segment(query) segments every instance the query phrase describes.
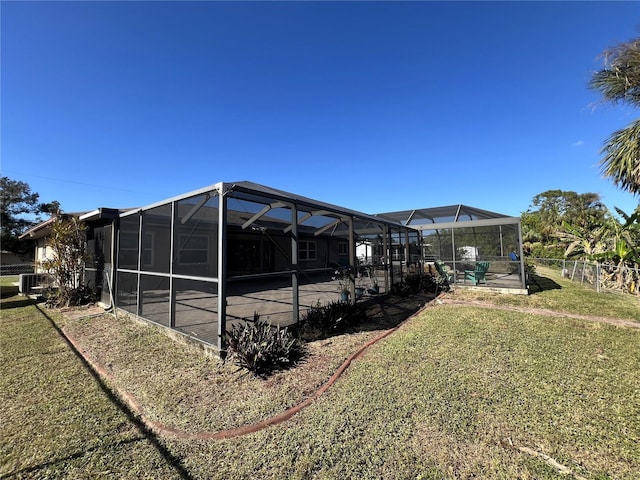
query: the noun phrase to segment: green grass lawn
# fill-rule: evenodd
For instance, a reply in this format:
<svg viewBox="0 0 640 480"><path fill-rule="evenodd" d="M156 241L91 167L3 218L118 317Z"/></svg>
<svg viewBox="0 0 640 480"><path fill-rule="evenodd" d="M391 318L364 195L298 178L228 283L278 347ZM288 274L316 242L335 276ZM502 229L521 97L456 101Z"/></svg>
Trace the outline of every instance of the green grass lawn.
<svg viewBox="0 0 640 480"><path fill-rule="evenodd" d="M150 478L180 478L179 463L150 435L120 408L118 403L72 351L50 322L33 304L11 308L15 304L22 305L25 301L17 297L15 302L2 302L0 348L2 358L0 365L0 397L2 434L0 438L0 477L5 478Z"/></svg>
<svg viewBox="0 0 640 480"><path fill-rule="evenodd" d="M0 286L11 286L16 284L19 280L19 276L17 275L0 275Z"/></svg>
<svg viewBox="0 0 640 480"><path fill-rule="evenodd" d="M510 305L522 307L540 308L549 309L561 312L618 318L640 322L640 297L616 292L605 291L598 293L578 283L561 277L560 270L538 266L533 276L534 282L531 289L532 294L527 296L499 294L480 290L457 290L455 296L468 300L473 299L487 301L499 305Z"/></svg>
<svg viewBox="0 0 640 480"><path fill-rule="evenodd" d="M637 479L640 466L640 330L589 321L462 305L433 305L405 323L397 332L371 347L326 394L290 420L249 435L221 441L187 441L151 436L109 393L114 387L127 387L155 419L188 431L215 431L278 412L309 395L366 336L357 332L311 344L311 356L320 356L326 367L318 372L299 367L263 380L201 355L195 348L174 341L148 326L109 316L71 321L31 305L14 308L5 299L1 316L1 378L2 426L0 475L10 478L104 478L319 479L564 478L548 460L552 459L584 479ZM634 296L601 297L585 288L539 274L558 286L530 296L500 296L455 292L455 299L479 299L500 304L638 320L640 308ZM95 379L58 333L54 325L73 333L114 374L115 384L105 385Z"/></svg>
<svg viewBox="0 0 640 480"><path fill-rule="evenodd" d="M4 275L0 277L0 298L4 298L14 296L18 294L18 288L19 276L15 275Z"/></svg>

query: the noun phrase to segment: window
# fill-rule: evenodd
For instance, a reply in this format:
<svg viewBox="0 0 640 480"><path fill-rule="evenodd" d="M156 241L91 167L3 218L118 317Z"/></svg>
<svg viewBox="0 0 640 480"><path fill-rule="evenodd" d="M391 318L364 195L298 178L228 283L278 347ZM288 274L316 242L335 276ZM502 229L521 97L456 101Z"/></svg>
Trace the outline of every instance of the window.
<svg viewBox="0 0 640 480"><path fill-rule="evenodd" d="M341 256L347 256L348 254L348 243L346 242L340 242L338 245L338 254Z"/></svg>
<svg viewBox="0 0 640 480"><path fill-rule="evenodd" d="M137 265L137 261L138 245L137 246L138 237L137 233L120 231L120 266L135 269ZM153 264L153 233L145 233L144 235L142 260L143 262L143 266L149 266Z"/></svg>
<svg viewBox="0 0 640 480"><path fill-rule="evenodd" d="M209 237L205 235L180 235L179 264L208 264L209 244Z"/></svg>
<svg viewBox="0 0 640 480"><path fill-rule="evenodd" d="M317 259L317 243L314 241L299 241L299 261L309 261Z"/></svg>
<svg viewBox="0 0 640 480"><path fill-rule="evenodd" d="M137 269L138 261L137 263L138 249L138 236L137 232L128 232L121 229L119 239L119 268Z"/></svg>

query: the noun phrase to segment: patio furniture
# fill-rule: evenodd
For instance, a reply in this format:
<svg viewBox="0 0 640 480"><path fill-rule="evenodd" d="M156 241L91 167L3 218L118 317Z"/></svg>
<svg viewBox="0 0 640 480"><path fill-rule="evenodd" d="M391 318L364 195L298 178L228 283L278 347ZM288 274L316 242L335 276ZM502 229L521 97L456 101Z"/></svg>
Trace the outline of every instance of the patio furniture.
<svg viewBox="0 0 640 480"><path fill-rule="evenodd" d="M470 279L473 285L477 285L480 283L486 283L486 274L489 268L489 262L477 262L474 270L465 270L464 274L464 283L466 283L466 279Z"/></svg>

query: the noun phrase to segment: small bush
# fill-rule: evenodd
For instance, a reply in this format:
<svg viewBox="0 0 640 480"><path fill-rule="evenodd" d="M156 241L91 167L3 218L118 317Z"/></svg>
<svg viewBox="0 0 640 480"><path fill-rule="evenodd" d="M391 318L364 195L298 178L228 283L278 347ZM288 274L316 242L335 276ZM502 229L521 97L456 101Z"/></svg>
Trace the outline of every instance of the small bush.
<svg viewBox="0 0 640 480"><path fill-rule="evenodd" d="M297 338L286 328L275 327L259 319L259 315L254 314L254 322L247 322L241 325L234 325L231 330L227 332L228 338L228 350L232 361L237 365L248 370L257 375L264 376L275 370L289 367L295 364L304 354L304 348Z"/></svg>
<svg viewBox="0 0 640 480"><path fill-rule="evenodd" d="M301 331L303 336L307 338L314 338L327 336L341 332L363 320L366 315L366 309L364 305L360 303L353 305L349 303L341 302L332 302L322 305L318 302L318 304L309 308L301 321Z"/></svg>
<svg viewBox="0 0 640 480"><path fill-rule="evenodd" d="M434 293L445 292L449 291L451 287L448 280L446 276L440 275L432 277L433 285L427 288L426 292L430 293Z"/></svg>
<svg viewBox="0 0 640 480"><path fill-rule="evenodd" d="M412 294L410 286L405 282L400 282L398 283L394 283L390 289L390 294L396 296L403 298L410 296Z"/></svg>
<svg viewBox="0 0 640 480"><path fill-rule="evenodd" d="M46 301L45 303L48 307L55 308L79 306L94 303L96 299L94 292L89 288L85 286L81 286L73 289L67 289L63 291L57 288L48 288L45 293Z"/></svg>
<svg viewBox="0 0 640 480"><path fill-rule="evenodd" d="M529 274L536 274L536 266L532 261L526 260L525 261L525 271Z"/></svg>
<svg viewBox="0 0 640 480"><path fill-rule="evenodd" d="M446 279L438 278L437 280L433 275L422 273L416 274L409 274L405 276L403 281L392 286L390 293L401 297L405 297L419 293L430 292L435 292L439 290L443 290L447 284Z"/></svg>
<svg viewBox="0 0 640 480"><path fill-rule="evenodd" d="M424 275L416 274L407 274L403 281L410 293L418 293L421 289Z"/></svg>

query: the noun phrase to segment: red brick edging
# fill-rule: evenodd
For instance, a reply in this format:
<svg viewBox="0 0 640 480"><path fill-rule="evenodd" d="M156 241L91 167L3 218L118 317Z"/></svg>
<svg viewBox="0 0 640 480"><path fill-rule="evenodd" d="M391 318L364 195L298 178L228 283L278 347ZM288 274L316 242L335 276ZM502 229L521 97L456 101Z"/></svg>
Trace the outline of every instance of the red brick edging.
<svg viewBox="0 0 640 480"><path fill-rule="evenodd" d="M281 423L289 419L303 409L310 405L336 382L353 361L359 357L372 345L392 334L401 327L398 325L366 343L346 359L343 363L327 382L323 385L309 398L277 415L255 423L235 428L214 432L189 433L168 426L162 423L146 418L143 407L132 394L115 386L116 382L115 377L102 366L88 357L86 351L66 332L61 332L69 342L99 376L111 382L114 386L115 392L141 420L150 430L157 434L185 440L203 440L226 439L244 435L261 430L269 426ZM408 318L412 318L422 311L423 307Z"/></svg>
<svg viewBox="0 0 640 480"><path fill-rule="evenodd" d="M117 388L114 376L102 366L88 357L85 350L67 332L59 331L100 377L109 381L114 385L115 393L126 403L133 413L137 414L145 425L156 434L186 440L209 440L226 439L241 436L261 430L269 426L281 423L291 418L303 409L310 405L333 385L355 359L359 357L372 345L392 334L402 326L398 325L364 344L358 350L348 357L333 375L309 398L277 415L255 423L216 432L189 433L146 418L143 407L129 392ZM441 303L453 305L469 305L479 307L487 307L519 311L530 310L491 305L478 304L477 302L458 302L448 299L444 299L442 294L430 301L407 319L413 318L419 314L427 307L436 303ZM565 316L587 320L614 323L613 320L579 315L546 311L540 311L546 314L551 313L558 316ZM618 325L638 328L640 324L617 320Z"/></svg>

